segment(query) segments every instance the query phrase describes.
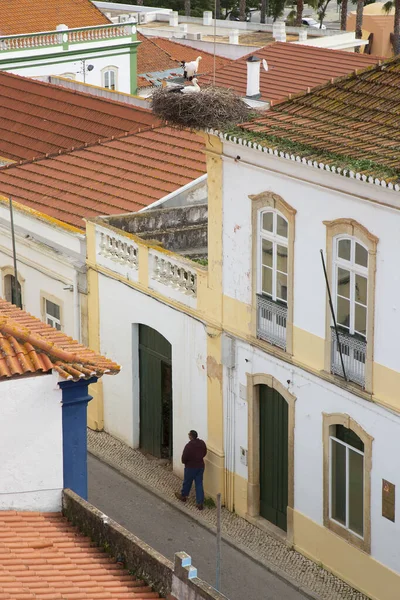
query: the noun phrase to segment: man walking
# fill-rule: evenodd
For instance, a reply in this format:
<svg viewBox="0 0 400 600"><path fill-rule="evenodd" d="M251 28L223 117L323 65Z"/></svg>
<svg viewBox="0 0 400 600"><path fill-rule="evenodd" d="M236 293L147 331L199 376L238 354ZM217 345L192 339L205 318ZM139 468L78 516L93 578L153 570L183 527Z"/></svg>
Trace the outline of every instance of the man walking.
<svg viewBox="0 0 400 600"><path fill-rule="evenodd" d="M207 448L205 442L198 438L198 433L192 429L188 435L190 440L185 447L182 456L182 462L185 466L184 473L184 479L181 493L175 493L176 497L183 502L186 502L188 496L189 496L193 481L195 482L196 498L196 505L199 510L203 510L204 497L203 480L204 470L205 466L204 459L207 453Z"/></svg>

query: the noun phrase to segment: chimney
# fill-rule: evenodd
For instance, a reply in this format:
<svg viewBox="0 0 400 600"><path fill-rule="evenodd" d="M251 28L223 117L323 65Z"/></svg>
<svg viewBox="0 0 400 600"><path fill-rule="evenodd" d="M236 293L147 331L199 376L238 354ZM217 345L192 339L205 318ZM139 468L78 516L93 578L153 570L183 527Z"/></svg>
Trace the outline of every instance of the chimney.
<svg viewBox="0 0 400 600"><path fill-rule="evenodd" d="M272 35L276 42L286 42L286 31L285 22L283 21L276 21L273 25L273 31Z"/></svg>
<svg viewBox="0 0 400 600"><path fill-rule="evenodd" d="M298 41L301 42L305 42L307 39L307 30L304 29L300 29L299 32Z"/></svg>
<svg viewBox="0 0 400 600"><path fill-rule="evenodd" d="M232 44L238 44L239 42L239 30L237 29L233 29L229 31L229 43Z"/></svg>
<svg viewBox="0 0 400 600"><path fill-rule="evenodd" d="M178 25L178 12L176 11L171 11L169 15L169 26L172 27L177 27Z"/></svg>
<svg viewBox="0 0 400 600"><path fill-rule="evenodd" d="M247 82L246 97L251 98L257 99L261 96L260 91L260 59L254 55L251 55L247 60Z"/></svg>

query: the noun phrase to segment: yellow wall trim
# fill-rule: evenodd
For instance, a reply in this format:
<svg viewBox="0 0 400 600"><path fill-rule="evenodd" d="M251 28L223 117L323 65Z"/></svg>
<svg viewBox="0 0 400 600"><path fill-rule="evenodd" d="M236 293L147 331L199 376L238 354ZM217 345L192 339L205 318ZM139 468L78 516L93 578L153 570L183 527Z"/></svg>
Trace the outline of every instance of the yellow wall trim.
<svg viewBox="0 0 400 600"><path fill-rule="evenodd" d="M366 595L373 600L398 600L400 595L400 575L385 566L364 552L356 548L334 533L318 524L299 512L295 510L293 514L294 526L294 548L315 562L345 581L350 585Z"/></svg>

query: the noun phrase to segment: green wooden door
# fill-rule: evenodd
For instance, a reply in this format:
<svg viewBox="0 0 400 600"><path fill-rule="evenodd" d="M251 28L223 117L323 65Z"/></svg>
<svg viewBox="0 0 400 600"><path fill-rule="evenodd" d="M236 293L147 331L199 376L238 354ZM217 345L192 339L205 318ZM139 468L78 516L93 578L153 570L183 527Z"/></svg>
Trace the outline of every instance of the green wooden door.
<svg viewBox="0 0 400 600"><path fill-rule="evenodd" d="M139 325L139 367L140 389L140 446L142 450L156 457L170 458L172 454L172 399L171 346L167 340L155 330L144 325Z"/></svg>
<svg viewBox="0 0 400 600"><path fill-rule="evenodd" d="M276 390L261 384L260 389L260 515L283 530L287 531L288 478L288 404Z"/></svg>

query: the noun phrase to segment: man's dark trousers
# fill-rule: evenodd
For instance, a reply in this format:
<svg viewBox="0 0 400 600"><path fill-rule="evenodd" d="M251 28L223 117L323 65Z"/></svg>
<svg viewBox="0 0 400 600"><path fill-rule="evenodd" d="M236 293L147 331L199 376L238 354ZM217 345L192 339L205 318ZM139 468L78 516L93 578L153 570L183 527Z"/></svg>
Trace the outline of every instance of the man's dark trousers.
<svg viewBox="0 0 400 600"><path fill-rule="evenodd" d="M196 498L196 502L198 505L202 505L204 501L203 477L204 473L204 467L200 468L191 468L185 467L184 472L184 478L183 485L181 494L184 498L189 496L193 481L195 482Z"/></svg>

